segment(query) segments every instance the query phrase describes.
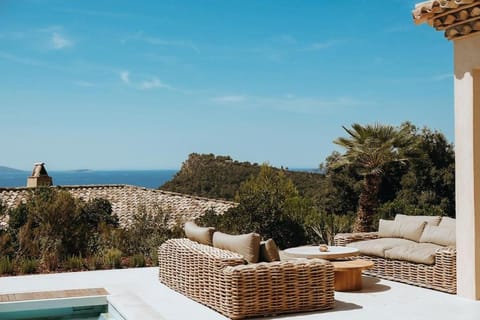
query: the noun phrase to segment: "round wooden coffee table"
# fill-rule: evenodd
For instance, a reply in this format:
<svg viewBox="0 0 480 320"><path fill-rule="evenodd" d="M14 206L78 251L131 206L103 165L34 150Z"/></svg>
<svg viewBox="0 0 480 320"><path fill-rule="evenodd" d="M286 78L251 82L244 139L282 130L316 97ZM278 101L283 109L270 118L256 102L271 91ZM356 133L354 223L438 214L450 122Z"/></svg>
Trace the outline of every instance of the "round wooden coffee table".
<svg viewBox="0 0 480 320"><path fill-rule="evenodd" d="M328 251L323 252L319 250L319 246L302 246L298 247L290 248L284 250L284 253L294 258L319 258L329 260L340 259L359 255L359 250L355 248L339 246L328 246Z"/></svg>
<svg viewBox="0 0 480 320"><path fill-rule="evenodd" d="M357 260L339 261L332 261L334 268L335 276L334 285L336 291L357 291L362 289L362 279L361 274L363 270L372 268L375 264L371 261L358 259Z"/></svg>

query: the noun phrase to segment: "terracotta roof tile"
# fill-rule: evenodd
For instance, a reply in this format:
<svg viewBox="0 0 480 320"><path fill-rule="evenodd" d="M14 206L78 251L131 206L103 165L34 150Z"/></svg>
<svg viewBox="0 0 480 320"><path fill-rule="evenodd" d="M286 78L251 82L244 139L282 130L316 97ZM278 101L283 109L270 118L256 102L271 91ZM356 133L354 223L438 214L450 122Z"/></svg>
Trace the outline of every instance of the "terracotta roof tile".
<svg viewBox="0 0 480 320"><path fill-rule="evenodd" d="M427 23L434 27L437 30L445 30L445 37L450 40L472 35L480 31L480 0L434 0L432 1L428 1L417 4L413 12L414 21L418 24Z"/></svg>
<svg viewBox="0 0 480 320"><path fill-rule="evenodd" d="M80 185L78 186L62 186L61 189L69 191L73 196L85 200L89 200L95 198L103 198L109 200L112 206L113 213L118 214L121 226L128 226L134 213L143 208L149 212L155 212L160 208L170 213L169 225L174 226L177 221L182 222L202 216L206 210L213 210L218 214L222 214L229 209L236 206L236 203L227 201L206 198L171 192L128 185ZM17 206L22 202L26 201L30 188L0 188L0 200L9 208ZM8 217L0 217L0 229L4 228L8 222Z"/></svg>

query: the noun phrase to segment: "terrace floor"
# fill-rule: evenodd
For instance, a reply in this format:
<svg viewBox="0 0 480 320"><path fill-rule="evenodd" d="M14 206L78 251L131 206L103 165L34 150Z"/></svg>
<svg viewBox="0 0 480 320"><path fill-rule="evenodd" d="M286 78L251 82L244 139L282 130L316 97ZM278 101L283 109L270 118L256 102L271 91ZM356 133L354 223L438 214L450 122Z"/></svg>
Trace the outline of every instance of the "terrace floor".
<svg viewBox="0 0 480 320"><path fill-rule="evenodd" d="M139 268L137 269L107 270L56 274L5 277L0 277L0 294L76 289L95 288L103 287L111 293L109 300L114 307L129 319L161 319L168 320L191 319L204 320L228 319L214 311L183 296L158 283L158 268ZM335 292L336 305L334 309L320 312L295 314L273 317L264 317L260 319L301 319L316 320L326 319L330 320L341 319L355 320L368 319L386 319L390 320L403 319L425 319L448 320L455 319L476 320L480 319L480 301L469 300L452 295L408 285L364 276L364 287L362 291L348 293L342 292Z"/></svg>

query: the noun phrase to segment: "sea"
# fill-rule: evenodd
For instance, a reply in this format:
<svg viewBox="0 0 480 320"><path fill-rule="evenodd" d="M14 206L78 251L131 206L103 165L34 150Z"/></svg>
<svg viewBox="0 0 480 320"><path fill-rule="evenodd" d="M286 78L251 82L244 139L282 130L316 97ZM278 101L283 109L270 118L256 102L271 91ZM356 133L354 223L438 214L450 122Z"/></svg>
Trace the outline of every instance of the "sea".
<svg viewBox="0 0 480 320"><path fill-rule="evenodd" d="M106 170L79 170L77 171L49 171L48 174L53 180L53 185L63 186L68 185L80 185L103 184L124 184L156 189L171 179L179 170L114 170L110 171ZM31 172L17 171L19 172L0 172L0 187L25 187L27 182L27 177L31 175Z"/></svg>

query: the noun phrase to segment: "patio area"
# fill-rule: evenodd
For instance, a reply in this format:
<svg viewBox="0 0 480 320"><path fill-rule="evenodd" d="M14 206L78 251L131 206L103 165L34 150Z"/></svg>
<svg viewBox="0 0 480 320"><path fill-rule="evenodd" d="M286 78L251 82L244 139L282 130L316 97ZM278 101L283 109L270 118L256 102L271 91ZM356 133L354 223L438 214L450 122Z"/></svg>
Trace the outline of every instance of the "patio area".
<svg viewBox="0 0 480 320"><path fill-rule="evenodd" d="M190 319L228 319L216 312L181 295L160 284L158 280L158 268L139 268L135 269L108 270L84 272L6 277L0 278L0 294L75 289L94 288L103 287L110 293L109 301L122 315L129 319L162 319L167 320ZM261 319L348 319L352 320L388 318L389 320L400 319L466 319L480 319L480 302L463 298L453 295L394 282L363 276L363 290L356 292L335 292L335 309L319 312L284 315L276 317L264 317Z"/></svg>

